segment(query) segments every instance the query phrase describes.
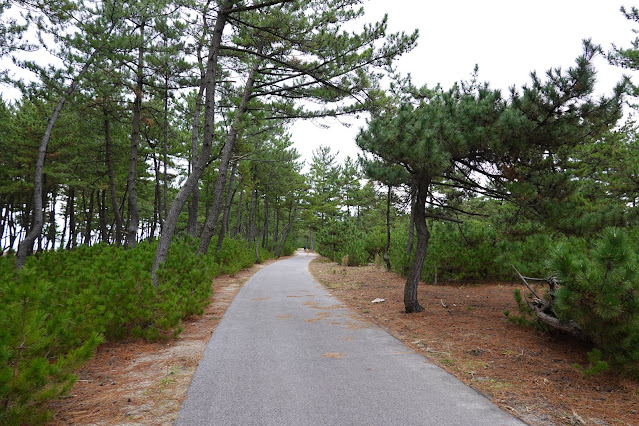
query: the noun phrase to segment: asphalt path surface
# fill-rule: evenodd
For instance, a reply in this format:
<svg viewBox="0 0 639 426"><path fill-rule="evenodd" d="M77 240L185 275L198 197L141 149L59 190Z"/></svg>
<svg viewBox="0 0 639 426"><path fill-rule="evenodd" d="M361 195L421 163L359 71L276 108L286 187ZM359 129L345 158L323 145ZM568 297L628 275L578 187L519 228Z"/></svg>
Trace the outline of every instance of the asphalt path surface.
<svg viewBox="0 0 639 426"><path fill-rule="evenodd" d="M312 256L302 254L267 266L256 274L243 286L214 332L196 371L178 417L177 425L436 425L519 425L523 423L495 406L486 398L410 349L382 329L364 322L313 279L307 269Z"/></svg>

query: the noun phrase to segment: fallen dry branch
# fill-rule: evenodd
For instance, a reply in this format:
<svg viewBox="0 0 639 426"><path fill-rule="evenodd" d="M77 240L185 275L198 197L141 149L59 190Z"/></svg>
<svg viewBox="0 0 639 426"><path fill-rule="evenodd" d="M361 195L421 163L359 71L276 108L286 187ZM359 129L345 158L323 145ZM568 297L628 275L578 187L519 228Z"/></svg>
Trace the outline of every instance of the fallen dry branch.
<svg viewBox="0 0 639 426"><path fill-rule="evenodd" d="M529 306L537 318L542 322L552 328L569 334L576 338L585 342L590 342L591 340L590 336L575 322L571 320L567 321L563 321L547 313L548 311L552 311L549 302L536 298L528 303Z"/></svg>
<svg viewBox="0 0 639 426"><path fill-rule="evenodd" d="M552 276L547 279L524 277L517 269L514 265L511 265L526 286L532 294L527 298L530 299L528 305L539 321L545 324L551 328L569 334L574 337L585 342L590 342L591 338L587 332L577 323L571 320L567 321L558 319L554 309L554 294L559 286L558 281ZM528 283L527 279L538 281L542 281L548 283L550 296L549 300L542 299Z"/></svg>

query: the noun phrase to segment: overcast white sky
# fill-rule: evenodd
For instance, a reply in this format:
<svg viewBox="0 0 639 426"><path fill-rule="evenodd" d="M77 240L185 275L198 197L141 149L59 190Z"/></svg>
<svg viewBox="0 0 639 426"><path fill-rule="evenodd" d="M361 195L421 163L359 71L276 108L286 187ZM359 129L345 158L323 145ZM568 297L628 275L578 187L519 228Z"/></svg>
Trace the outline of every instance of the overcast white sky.
<svg viewBox="0 0 639 426"><path fill-rule="evenodd" d="M366 12L364 21L380 20L386 12L389 16L389 32L403 31L410 33L417 28L421 32L417 47L398 61L400 72L411 74L416 84L434 87L439 83L447 89L455 82L469 77L476 63L479 67L479 80L490 82L492 87L506 91L512 85L519 87L529 82L529 73L535 69L541 76L550 67L568 68L582 51L582 40L588 37L608 50L614 44L625 47L634 39L633 24L618 11L623 4L629 9L633 4L618 0L367 0L362 3ZM339 151L338 162L348 155L356 159L359 150L354 141L359 129L365 125L365 119L341 118L339 122L335 120L324 120L317 123L299 121L291 129L294 145L309 164L313 150L327 144L335 152ZM623 72L609 65L603 58L598 61L599 79L598 92L609 93ZM0 85L0 91L5 99L16 98L20 93ZM350 127L344 127L341 123L350 123Z"/></svg>
<svg viewBox="0 0 639 426"><path fill-rule="evenodd" d="M634 4L617 0L446 0L369 0L364 2L367 20L379 20L386 12L389 16L389 30L409 32L418 27L420 35L417 47L398 61L399 69L404 73L411 73L416 84L434 87L439 83L447 89L455 82L469 77L475 65L479 64L479 79L505 91L512 85L519 87L530 81L529 74L535 69L541 76L548 68L560 66L565 69L573 64L575 58L582 53L582 39L589 38L607 50L614 44L626 48L635 37L632 24L619 12L622 4L629 8ZM355 158L359 150L354 141L357 131L366 124L363 119L340 120L352 123L349 129L334 121L324 121L331 126L328 130L310 122L298 122L291 129L295 147L309 163L313 152L319 145L329 145L334 152L339 150L338 162L348 155ZM602 59L598 63L598 92L609 93L623 73Z"/></svg>

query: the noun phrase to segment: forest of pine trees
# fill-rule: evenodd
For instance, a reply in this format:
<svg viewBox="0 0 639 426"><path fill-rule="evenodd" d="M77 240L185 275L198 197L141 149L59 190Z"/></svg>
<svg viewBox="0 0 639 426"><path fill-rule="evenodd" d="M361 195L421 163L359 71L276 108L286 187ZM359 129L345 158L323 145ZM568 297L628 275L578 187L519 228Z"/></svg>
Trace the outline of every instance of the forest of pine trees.
<svg viewBox="0 0 639 426"><path fill-rule="evenodd" d="M0 424L46 421L45 402L62 394L74 383L74 372L102 341L126 338L164 339L179 334L181 319L201 312L210 295L212 278L306 247L350 267L376 262L406 277L404 300L407 313L422 311L416 294L419 281L434 284L457 280L517 280L515 270L560 284L538 300L520 298L521 315L549 325L570 321L602 351L605 360L639 375L639 302L637 196L639 185L637 125L623 110L636 91L632 81L624 80L602 97L595 96L595 57L605 57L617 66L635 70L639 42L607 52L588 40L571 69L554 69L505 94L480 80L477 73L449 88L414 86L410 79L393 74L393 62L416 46L417 33L388 33L386 18L350 33L340 28L364 14L357 0L198 1L194 0L79 1L65 0L53 2L0 0L0 56L18 67L19 73L0 70L3 81L21 90L19 100L0 99L0 361ZM289 126L295 121L357 113L370 117L357 136L360 157L337 161L338 153L319 145L306 163L294 148ZM638 10L622 10L628 20L639 22ZM391 77L394 90L384 89Z"/></svg>

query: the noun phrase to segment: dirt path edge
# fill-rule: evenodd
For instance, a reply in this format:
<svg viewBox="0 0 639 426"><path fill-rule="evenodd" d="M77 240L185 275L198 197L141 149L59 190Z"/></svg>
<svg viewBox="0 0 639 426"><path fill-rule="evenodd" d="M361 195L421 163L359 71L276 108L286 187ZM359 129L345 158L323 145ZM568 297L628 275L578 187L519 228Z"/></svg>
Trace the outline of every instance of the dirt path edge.
<svg viewBox="0 0 639 426"><path fill-rule="evenodd" d="M213 292L210 303L202 316L183 321L183 330L178 338L156 343L141 341L107 342L99 347L95 356L78 373L78 380L68 396L49 404L55 416L49 425L147 425L174 424L189 385L210 338L225 312L240 289L253 275L263 268L284 258L267 260L262 264L257 264L232 276L227 275L216 277L212 284Z"/></svg>

